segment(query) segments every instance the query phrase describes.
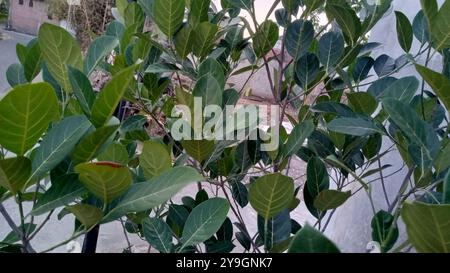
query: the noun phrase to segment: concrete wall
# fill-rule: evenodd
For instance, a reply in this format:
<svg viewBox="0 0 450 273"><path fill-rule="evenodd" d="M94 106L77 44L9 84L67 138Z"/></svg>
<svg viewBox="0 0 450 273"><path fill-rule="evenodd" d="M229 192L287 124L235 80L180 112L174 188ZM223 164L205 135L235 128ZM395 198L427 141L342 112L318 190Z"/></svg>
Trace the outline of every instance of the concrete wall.
<svg viewBox="0 0 450 273"><path fill-rule="evenodd" d="M33 0L33 6L31 7L29 6L30 0L23 0L21 5L19 0L11 0L10 7L10 23L13 30L27 34L36 35L41 24L45 22L49 22L52 21L48 18L47 11L47 4L41 0Z"/></svg>

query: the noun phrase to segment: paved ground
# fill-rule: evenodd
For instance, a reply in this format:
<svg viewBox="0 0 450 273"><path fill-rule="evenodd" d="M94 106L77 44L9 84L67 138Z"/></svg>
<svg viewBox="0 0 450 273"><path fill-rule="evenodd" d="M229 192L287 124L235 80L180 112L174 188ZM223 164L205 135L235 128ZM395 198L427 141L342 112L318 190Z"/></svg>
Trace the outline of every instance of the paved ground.
<svg viewBox="0 0 450 273"><path fill-rule="evenodd" d="M0 26L0 31L2 34L2 40L0 40L0 94L8 90L10 87L6 79L6 72L9 66L14 63L17 63L18 61L16 54L16 44L19 43L26 45L30 40L34 38L34 37L27 35L14 32L6 31L3 30L3 26Z"/></svg>

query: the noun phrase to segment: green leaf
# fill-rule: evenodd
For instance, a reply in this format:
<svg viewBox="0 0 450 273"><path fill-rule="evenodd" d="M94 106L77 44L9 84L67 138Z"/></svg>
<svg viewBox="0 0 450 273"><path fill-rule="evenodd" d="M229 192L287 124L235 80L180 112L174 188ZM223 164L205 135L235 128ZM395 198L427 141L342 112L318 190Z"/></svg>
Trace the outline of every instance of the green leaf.
<svg viewBox="0 0 450 273"><path fill-rule="evenodd" d="M389 213L385 211L379 211L373 218L371 223L372 231L372 239L380 244L382 253L389 251L393 247L397 240L399 236L399 231L397 226L394 222L394 217Z"/></svg>
<svg viewBox="0 0 450 273"><path fill-rule="evenodd" d="M52 180L52 185L43 195L39 197L35 206L33 207L32 214L36 216L41 215L57 208L69 205L86 192L86 190L78 179L78 175L74 174L68 174L60 177L53 181Z"/></svg>
<svg viewBox="0 0 450 273"><path fill-rule="evenodd" d="M320 158L316 157L312 157L308 162L307 167L307 177L306 186L310 195L314 200L318 196L320 192L329 189L330 184L329 181L329 177L327 169L325 164Z"/></svg>
<svg viewBox="0 0 450 273"><path fill-rule="evenodd" d="M87 136L76 146L72 156L74 163L80 163L89 161L93 159L105 149L109 145L108 140L114 137L119 125L114 125L112 126L108 126L100 128L95 131Z"/></svg>
<svg viewBox="0 0 450 273"><path fill-rule="evenodd" d="M270 20L267 20L260 25L255 33L253 37L253 45L255 53L258 58L264 57L276 44L279 38L279 28L277 24Z"/></svg>
<svg viewBox="0 0 450 273"><path fill-rule="evenodd" d="M16 46L16 53L17 57L22 65L23 64L24 64L26 60L27 51L27 46L23 45L24 44L17 43Z"/></svg>
<svg viewBox="0 0 450 273"><path fill-rule="evenodd" d="M450 205L433 205L416 202L412 203L406 202L401 211L401 216L405 223L409 240L411 244L415 247L418 252L431 253L450 253Z"/></svg>
<svg viewBox="0 0 450 273"><path fill-rule="evenodd" d="M143 29L145 21L145 15L143 10L140 5L134 2L130 2L127 6L125 10L124 15L125 26L127 27L135 25L136 27L136 31L140 33Z"/></svg>
<svg viewBox="0 0 450 273"><path fill-rule="evenodd" d="M165 34L170 38L172 37L182 24L184 16L185 6L185 0L155 0L153 6L153 17L155 22L161 31Z"/></svg>
<svg viewBox="0 0 450 273"><path fill-rule="evenodd" d="M226 199L218 198L212 198L202 203L193 209L186 222L181 239L182 245L181 250L188 246L192 246L204 242L216 233L220 228L226 219L230 206Z"/></svg>
<svg viewBox="0 0 450 273"><path fill-rule="evenodd" d="M69 65L82 71L83 65L83 60L80 47L72 35L62 28L52 24L45 23L40 27L38 36L40 49L49 71L58 83L66 92L70 92L71 90L67 68Z"/></svg>
<svg viewBox="0 0 450 273"><path fill-rule="evenodd" d="M48 134L43 139L39 147L35 152L32 163L32 172L31 179L40 179L48 172L55 168L60 163L70 154L80 140L90 128L91 124L85 116L72 116L64 119L50 130Z"/></svg>
<svg viewBox="0 0 450 273"><path fill-rule="evenodd" d="M236 8L239 8L247 10L251 10L254 0L226 0L230 5Z"/></svg>
<svg viewBox="0 0 450 273"><path fill-rule="evenodd" d="M190 25L186 25L176 34L174 44L175 42L175 48L178 54L182 59L186 59L186 58L193 50L194 30Z"/></svg>
<svg viewBox="0 0 450 273"><path fill-rule="evenodd" d="M289 209L285 209L280 213L266 222L262 216L258 215L257 223L259 234L261 238L264 243L266 249L271 251L274 246L288 239L291 233L292 228L291 223L290 213Z"/></svg>
<svg viewBox="0 0 450 273"><path fill-rule="evenodd" d="M113 21L107 26L106 30L105 35L112 36L113 36L119 39L119 40L122 39L125 32L125 27L121 22L117 21ZM152 1L154 0L149 0Z"/></svg>
<svg viewBox="0 0 450 273"><path fill-rule="evenodd" d="M249 192L249 201L253 208L263 217L267 220L280 213L283 209L288 208L294 196L294 183L293 179L278 173L261 176L256 181L251 184Z"/></svg>
<svg viewBox="0 0 450 273"><path fill-rule="evenodd" d="M129 156L127 150L124 145L123 145L119 143L113 143L107 147L98 157L98 160L101 161L114 162L125 166L128 164L129 160Z"/></svg>
<svg viewBox="0 0 450 273"><path fill-rule="evenodd" d="M449 16L450 12L450 1L445 1L442 5L437 14L432 20L431 27L431 32L434 40L436 44L435 46L437 50L441 50L445 48L450 48L450 20Z"/></svg>
<svg viewBox="0 0 450 273"><path fill-rule="evenodd" d="M248 200L248 191L246 186L240 182L237 182L232 184L232 193L233 197L239 205L240 206L243 208L247 206L249 201Z"/></svg>
<svg viewBox="0 0 450 273"><path fill-rule="evenodd" d="M310 120L297 124L294 128L288 139L287 143L282 147L282 155L286 158L291 156L297 153L298 151L303 145L305 141L313 132L315 128L314 123Z"/></svg>
<svg viewBox="0 0 450 273"><path fill-rule="evenodd" d="M303 0L304 3L307 8L305 11L307 15L308 14L309 14L317 9L322 6L325 2L325 0Z"/></svg>
<svg viewBox="0 0 450 273"><path fill-rule="evenodd" d="M447 91L450 90L450 80L440 73L434 71L423 66L416 65L416 69L424 79L428 83L447 109L447 111L450 111L450 92Z"/></svg>
<svg viewBox="0 0 450 273"><path fill-rule="evenodd" d="M122 99L124 95L127 90L129 85L134 78L134 72L137 66L135 65L123 70L114 76L112 80L108 82L106 86L102 90L97 97L92 107L92 121L94 125L98 128L103 126L108 123L119 103Z"/></svg>
<svg viewBox="0 0 450 273"><path fill-rule="evenodd" d="M198 25L194 30L193 51L196 56L202 59L206 57L210 52L214 45L215 40L218 30L218 26L214 24L207 22L203 22Z"/></svg>
<svg viewBox="0 0 450 273"><path fill-rule="evenodd" d="M209 158L213 153L215 149L215 143L214 141L202 140L185 140L181 142L183 147L190 156L200 163Z"/></svg>
<svg viewBox="0 0 450 273"><path fill-rule="evenodd" d="M153 17L153 6L155 1L153 0L137 0L138 4L139 4L146 14L148 16Z"/></svg>
<svg viewBox="0 0 450 273"><path fill-rule="evenodd" d="M353 80L354 78L355 82L359 82L367 78L367 77L375 62L372 57L361 57L360 59L359 57L354 68L352 72Z"/></svg>
<svg viewBox="0 0 450 273"><path fill-rule="evenodd" d="M433 162L439 152L439 140L437 135L431 127L420 118L416 111L409 106L393 99L384 99L383 104L384 110L388 113L391 119L410 141L419 147L421 151L421 161L430 164Z"/></svg>
<svg viewBox="0 0 450 273"><path fill-rule="evenodd" d="M18 157L16 158L12 158L0 160L0 185L10 191L14 195L23 190L24 187L30 175L31 171L31 163L29 159L24 157Z"/></svg>
<svg viewBox="0 0 450 273"><path fill-rule="evenodd" d="M368 119L358 118L337 118L328 123L327 128L331 131L348 135L359 136L366 136L374 134L379 133L383 134L384 132L372 121Z"/></svg>
<svg viewBox="0 0 450 273"><path fill-rule="evenodd" d="M355 112L363 114L370 115L374 113L378 106L378 104L374 97L372 97L369 93L365 92L356 92L354 93L350 93L346 94L347 97L351 106Z"/></svg>
<svg viewBox="0 0 450 273"><path fill-rule="evenodd" d="M87 53L85 63L84 70L88 77L92 73L102 60L104 60L119 44L119 38L112 36L105 35L99 37L92 42Z"/></svg>
<svg viewBox="0 0 450 273"><path fill-rule="evenodd" d="M307 53L313 41L314 37L314 28L311 22L302 20L297 20L288 25L286 34L285 39L286 49L291 56L296 60L297 60L305 54Z"/></svg>
<svg viewBox="0 0 450 273"><path fill-rule="evenodd" d="M305 91L309 91L309 89L316 80L319 74L320 62L316 55L312 53L308 53L301 57L295 64L295 73L294 78L297 84L302 87Z"/></svg>
<svg viewBox="0 0 450 273"><path fill-rule="evenodd" d="M314 202L314 206L321 211L324 211L338 208L339 207L345 203L351 196L351 192L350 191L344 192L333 190L325 190L321 192L320 192L318 196L315 198Z"/></svg>
<svg viewBox="0 0 450 273"><path fill-rule="evenodd" d="M99 198L106 204L110 203L126 191L130 186L132 182L132 177L129 169L118 164L106 162L101 162L97 163L86 163L80 164L75 167L75 172L79 173L79 179L89 191Z"/></svg>
<svg viewBox="0 0 450 273"><path fill-rule="evenodd" d="M128 213L135 212L139 212L151 209L164 203L186 186L191 183L201 181L203 178L194 168L184 167L175 167L165 172L161 175L150 180L144 183L133 184L130 189L121 199L115 208L110 211L103 221L108 222L112 221Z"/></svg>
<svg viewBox="0 0 450 273"><path fill-rule="evenodd" d="M415 17L413 21L413 26L412 24L413 32L414 36L422 43L420 44L424 44L430 41L430 39L429 24L427 19L423 10L421 10Z"/></svg>
<svg viewBox="0 0 450 273"><path fill-rule="evenodd" d="M443 187L443 203L445 204L449 204L450 206L450 170L449 170L444 178Z"/></svg>
<svg viewBox="0 0 450 273"><path fill-rule="evenodd" d="M202 103L204 107L210 105L216 105L221 106L223 97L223 90L220 85L216 78L211 74L207 74L198 80L193 90L192 94L196 97L200 97L203 99Z"/></svg>
<svg viewBox="0 0 450 273"><path fill-rule="evenodd" d="M29 84L18 86L8 93L0 102L0 145L12 152L22 155L36 144L39 139L46 130L51 122L59 117L59 107L55 92L51 86L47 83L37 83L35 84Z"/></svg>
<svg viewBox="0 0 450 273"><path fill-rule="evenodd" d="M89 117L91 114L91 109L94 103L95 99L95 94L90 82L87 76L82 72L74 68L70 67L68 68L69 78L72 88L72 90L81 108L85 114Z"/></svg>
<svg viewBox="0 0 450 273"><path fill-rule="evenodd" d="M221 64L216 60L212 58L208 58L200 64L198 71L198 79L200 79L205 76L207 75L211 75L216 79L219 84L220 87L223 88L225 87L225 83L226 81L223 68Z"/></svg>
<svg viewBox="0 0 450 273"><path fill-rule="evenodd" d="M208 16L208 12L211 1L212 0L191 0L190 3L188 21L190 25L195 26L202 22L207 21L209 20Z"/></svg>
<svg viewBox="0 0 450 273"><path fill-rule="evenodd" d="M84 204L79 204L71 206L65 208L69 211L75 215L76 217L85 227L88 230L94 226L99 223L103 216L103 212L99 209L96 207L90 205Z"/></svg>
<svg viewBox="0 0 450 273"><path fill-rule="evenodd" d="M307 224L295 235L288 250L288 253L340 253L340 252L336 245L321 233L309 225Z"/></svg>
<svg viewBox="0 0 450 273"><path fill-rule="evenodd" d="M170 155L165 145L155 141L147 141L143 143L142 153L140 157L140 166L143 170L146 178L150 179L156 177L160 175L164 172L172 167L172 160Z"/></svg>
<svg viewBox="0 0 450 273"><path fill-rule="evenodd" d="M349 38L352 43L356 42L360 35L361 29L361 23L355 11L345 2L339 1L340 0L334 1L327 1L325 9L327 16L329 20L335 20L341 28L344 34Z"/></svg>
<svg viewBox="0 0 450 273"><path fill-rule="evenodd" d="M405 103L409 103L411 102L419 87L420 82L416 77L412 76L406 77L400 79L396 81L382 92L381 97L383 98L392 98L400 101Z"/></svg>
<svg viewBox="0 0 450 273"><path fill-rule="evenodd" d="M27 81L23 65L17 63L9 66L6 72L6 78L8 82L11 87L14 87L18 85L25 84Z"/></svg>
<svg viewBox="0 0 450 273"><path fill-rule="evenodd" d="M173 245L172 240L172 233L170 228L162 219L158 218L146 218L143 223L143 234L145 238L150 245L155 248L161 253L170 253Z"/></svg>
<svg viewBox="0 0 450 273"><path fill-rule="evenodd" d="M412 45L413 39L413 30L408 18L406 15L399 11L395 11L396 19L396 24L398 40L403 50L408 53L410 50Z"/></svg>
<svg viewBox="0 0 450 273"><path fill-rule="evenodd" d="M23 63L24 68L25 76L28 82L32 82L34 78L38 75L41 70L42 62L42 54L40 48L39 43L35 42L37 43L32 44L30 49L28 50L24 64Z"/></svg>
<svg viewBox="0 0 450 273"><path fill-rule="evenodd" d="M343 56L345 43L341 33L337 32L329 32L324 34L319 41L319 54L318 54L320 62L325 66L325 70L329 72L332 67L337 64L341 57Z"/></svg>
<svg viewBox="0 0 450 273"><path fill-rule="evenodd" d="M297 10L298 12L299 7L302 3L304 1L300 0L282 0L282 4L285 9L291 14L294 14Z"/></svg>

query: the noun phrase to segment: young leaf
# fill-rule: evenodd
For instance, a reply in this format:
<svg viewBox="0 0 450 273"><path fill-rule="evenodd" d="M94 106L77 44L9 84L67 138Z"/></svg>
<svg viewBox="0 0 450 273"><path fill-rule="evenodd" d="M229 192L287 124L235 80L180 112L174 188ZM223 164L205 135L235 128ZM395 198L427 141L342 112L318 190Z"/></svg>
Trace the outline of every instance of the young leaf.
<svg viewBox="0 0 450 273"><path fill-rule="evenodd" d="M103 221L108 222L112 221L128 213L135 212L139 212L151 209L164 203L186 186L191 183L200 181L204 178L194 169L189 167L175 167L152 179L145 183L133 184L130 189L121 199L117 206L108 213Z"/></svg>
<svg viewBox="0 0 450 273"><path fill-rule="evenodd" d="M24 157L18 157L16 158L12 158L0 160L0 186L8 190L14 195L23 190L24 187L30 175L31 171L31 163L29 159Z"/></svg>
<svg viewBox="0 0 450 273"><path fill-rule="evenodd" d="M187 219L181 240L183 244L181 248L182 249L188 246L192 246L204 242L216 233L220 228L226 219L230 206L226 199L218 198L212 198L195 207Z"/></svg>
<svg viewBox="0 0 450 273"><path fill-rule="evenodd" d="M345 203L351 196L351 192L350 191L346 192L342 192L333 190L325 190L321 192L320 192L318 196L315 198L314 202L314 206L321 211L324 211L338 208L339 207Z"/></svg>
<svg viewBox="0 0 450 273"><path fill-rule="evenodd" d="M41 70L42 62L42 54L40 48L39 43L35 42L37 43L32 44L30 48L27 53L25 61L23 65L24 67L25 76L28 82L32 82L34 78L38 75Z"/></svg>
<svg viewBox="0 0 450 273"><path fill-rule="evenodd" d="M71 90L67 68L69 65L82 71L83 65L83 60L80 47L72 35L62 28L53 24L45 23L39 28L39 44L43 57L50 72L59 84L66 92L70 92Z"/></svg>
<svg viewBox="0 0 450 273"><path fill-rule="evenodd" d="M85 227L88 230L100 222L101 218L102 220L103 212L98 208L90 205L84 204L78 204L76 205L70 206L66 208L69 211L75 215L76 217Z"/></svg>
<svg viewBox="0 0 450 273"><path fill-rule="evenodd" d="M82 72L72 67L68 68L69 79L71 84L72 90L81 108L86 115L90 117L91 113L91 109L93 104L95 100L95 94L88 77Z"/></svg>
<svg viewBox="0 0 450 273"><path fill-rule="evenodd" d="M129 168L113 163L101 163L84 163L76 166L75 170L79 175L80 180L90 192L102 200L106 205L122 194L129 188L132 182L132 178Z"/></svg>
<svg viewBox="0 0 450 273"><path fill-rule="evenodd" d="M29 84L18 86L8 93L0 102L0 145L12 152L22 155L36 144L39 139L47 129L50 123L59 117L59 107L55 92L51 86L47 83L37 83L35 84Z"/></svg>
<svg viewBox="0 0 450 273"><path fill-rule="evenodd" d="M293 179L278 173L274 173L260 177L256 181L251 184L249 192L249 198L251 206L263 217L267 220L276 215L289 206L294 196L294 183Z"/></svg>
<svg viewBox="0 0 450 273"><path fill-rule="evenodd" d="M288 249L288 253L340 253L340 251L335 244L314 228L307 224L295 235Z"/></svg>
<svg viewBox="0 0 450 273"><path fill-rule="evenodd" d="M408 53L410 50L412 45L413 39L413 30L411 24L406 16L406 15L399 11L395 11L396 19L396 24L398 40L403 50Z"/></svg>
<svg viewBox="0 0 450 273"><path fill-rule="evenodd" d="M150 179L156 177L160 175L167 170L171 168L172 164L172 160L170 155L166 147L162 144L158 142L154 141L147 141L143 143L142 153L140 157L140 165L144 172L146 178Z"/></svg>
<svg viewBox="0 0 450 273"><path fill-rule="evenodd" d="M185 149L187 153L197 161L201 163L202 162L210 157L213 153L215 149L215 145L214 141L202 140L185 140L181 142L184 149Z"/></svg>

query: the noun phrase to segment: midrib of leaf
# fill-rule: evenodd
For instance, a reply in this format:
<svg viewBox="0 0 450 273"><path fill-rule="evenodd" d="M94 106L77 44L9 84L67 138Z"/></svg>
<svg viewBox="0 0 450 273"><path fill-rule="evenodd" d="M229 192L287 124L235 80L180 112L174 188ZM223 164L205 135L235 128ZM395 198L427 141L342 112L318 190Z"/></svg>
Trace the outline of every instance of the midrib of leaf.
<svg viewBox="0 0 450 273"><path fill-rule="evenodd" d="M152 224L154 223L151 223L152 226L154 230L158 231L156 232L158 239L166 252L167 253L171 252L170 251L170 250L166 248L166 244L163 242L162 237L161 237L158 229L154 227L156 226Z"/></svg>
<svg viewBox="0 0 450 273"><path fill-rule="evenodd" d="M446 242L442 233L441 228L439 225L438 221L433 211L432 209L430 214L433 219L434 224L435 222L436 229L443 247L446 253L450 252L448 248L447 247L447 243L449 242Z"/></svg>
<svg viewBox="0 0 450 273"><path fill-rule="evenodd" d="M28 133L26 135L22 137L21 150L21 154L23 154L25 150L26 142ZM30 109L30 102L31 98L30 97L31 93L29 92L27 92L26 109L27 113L29 113ZM29 115L24 114L25 120L24 130L26 134L27 130L28 131Z"/></svg>
<svg viewBox="0 0 450 273"><path fill-rule="evenodd" d="M209 217L195 230L189 238L182 246L179 251L180 252L187 246L189 246L189 244L192 240L202 229L216 214L221 208L216 208L213 213L211 213ZM202 210L200 215L200 219L202 218L201 216L203 216L203 210Z"/></svg>

